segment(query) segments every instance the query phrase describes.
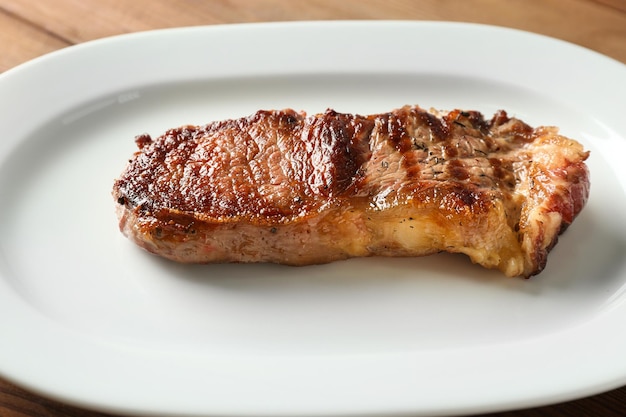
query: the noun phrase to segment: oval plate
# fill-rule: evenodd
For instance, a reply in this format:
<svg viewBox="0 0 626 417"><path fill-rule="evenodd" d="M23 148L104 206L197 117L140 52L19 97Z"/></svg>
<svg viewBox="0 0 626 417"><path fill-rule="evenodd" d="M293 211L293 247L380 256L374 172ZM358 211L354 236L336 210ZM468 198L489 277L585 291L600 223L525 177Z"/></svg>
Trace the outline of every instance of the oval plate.
<svg viewBox="0 0 626 417"><path fill-rule="evenodd" d="M426 22L312 22L180 28L109 38L68 48L27 63L0 75L0 314L0 374L39 393L82 406L112 412L170 415L333 415L366 414L457 415L535 406L594 394L626 383L626 337L621 330L626 316L626 221L625 128L626 66L596 53L558 40L513 30L480 25ZM533 125L556 125L591 150L592 193L588 205L554 250L543 273L531 280L509 279L471 264L464 256L443 255L414 259L359 259L303 268L268 265L181 266L158 259L137 249L118 232L110 190L134 148L133 136L145 132L159 136L166 128L248 115L259 109L293 108L313 113L331 107L341 112L366 113L387 111L405 104L481 110L487 117L501 108Z"/></svg>

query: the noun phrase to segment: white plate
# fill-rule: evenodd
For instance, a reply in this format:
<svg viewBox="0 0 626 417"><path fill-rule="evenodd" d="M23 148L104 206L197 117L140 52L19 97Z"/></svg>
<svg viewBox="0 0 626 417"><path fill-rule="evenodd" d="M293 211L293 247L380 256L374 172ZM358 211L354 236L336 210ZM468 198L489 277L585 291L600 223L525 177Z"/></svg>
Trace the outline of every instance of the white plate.
<svg viewBox="0 0 626 417"><path fill-rule="evenodd" d="M83 406L116 412L182 415L329 415L410 413L415 416L474 413L540 405L597 393L626 383L625 287L626 279L626 198L624 98L626 94L626 66L590 51L556 40L517 31L478 25L423 22L319 22L203 27L150 32L106 39L69 48L27 63L0 76L0 374L41 393ZM158 135L168 127L247 115L258 109L291 107L315 113L331 106L340 111L364 113L385 111L409 103L448 109L458 107L482 110L488 116L501 107L533 124L553 124L591 149L592 194L587 207L554 250L544 273L530 280L509 279L471 264L465 257L445 255L416 259L363 259L305 268L256 265L180 266L141 252L118 232L110 189L134 149L133 136L145 132Z"/></svg>

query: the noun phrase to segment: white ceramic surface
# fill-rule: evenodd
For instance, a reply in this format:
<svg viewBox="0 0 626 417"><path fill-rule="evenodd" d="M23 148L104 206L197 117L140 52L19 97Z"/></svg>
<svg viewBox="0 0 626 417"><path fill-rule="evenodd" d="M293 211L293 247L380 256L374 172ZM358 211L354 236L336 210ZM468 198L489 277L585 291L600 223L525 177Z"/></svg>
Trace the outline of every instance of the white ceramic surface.
<svg viewBox="0 0 626 417"><path fill-rule="evenodd" d="M264 416L381 414L440 415L464 414L534 406L590 395L626 383L626 337L622 331L626 317L626 208L625 129L626 66L594 52L550 38L507 29L479 25L425 22L313 22L185 28L134 34L86 43L45 56L0 74L0 374L45 395L95 409L138 414ZM134 149L133 136L143 132L157 136L169 127L248 115L258 109L289 107L314 113L332 107L339 111L365 113L386 111L406 104L479 110L489 116L500 107L532 124L556 125L590 149L591 197L585 209L551 254L546 271L531 280L509 279L471 264L465 257L444 254L420 259L360 259L302 268L266 265L181 266L141 252L118 232L110 189Z"/></svg>

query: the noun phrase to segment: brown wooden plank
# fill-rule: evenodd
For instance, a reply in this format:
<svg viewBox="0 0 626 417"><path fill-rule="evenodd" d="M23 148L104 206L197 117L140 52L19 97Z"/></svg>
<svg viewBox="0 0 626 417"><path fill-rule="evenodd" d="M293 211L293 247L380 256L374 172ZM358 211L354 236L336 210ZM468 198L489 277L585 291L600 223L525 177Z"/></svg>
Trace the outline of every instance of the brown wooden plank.
<svg viewBox="0 0 626 417"><path fill-rule="evenodd" d="M113 415L79 408L41 397L20 388L0 378L0 416L5 417L111 417ZM626 387L602 394L579 400L549 406L487 414L474 415L473 417L558 417L585 416L622 417L626 402Z"/></svg>
<svg viewBox="0 0 626 417"><path fill-rule="evenodd" d="M41 397L24 390L5 380L0 379L0 416L5 417L33 417L37 416L46 417L108 417L109 415L82 409L64 404L60 402Z"/></svg>
<svg viewBox="0 0 626 417"><path fill-rule="evenodd" d="M69 44L51 34L44 32L29 23L3 12L0 9L0 45L2 45L0 56L0 73L21 63L58 49L68 46Z"/></svg>
<svg viewBox="0 0 626 417"><path fill-rule="evenodd" d="M304 2L277 0L212 0L208 1L182 0L175 1L161 0L134 0L130 2L111 0L92 1L84 0L67 0L50 2L46 0L0 0L1 7L71 42L76 43L116 34L167 27L225 23L268 21L337 19L407 19L464 21L483 23L512 27L544 34L576 43L626 62L626 14L591 0L479 0L467 1L445 0L371 0L367 1L351 0L338 1L330 0L315 0Z"/></svg>
<svg viewBox="0 0 626 417"><path fill-rule="evenodd" d="M622 12L626 13L626 1L624 0L593 0L596 2L600 4L602 4L608 7L611 7Z"/></svg>

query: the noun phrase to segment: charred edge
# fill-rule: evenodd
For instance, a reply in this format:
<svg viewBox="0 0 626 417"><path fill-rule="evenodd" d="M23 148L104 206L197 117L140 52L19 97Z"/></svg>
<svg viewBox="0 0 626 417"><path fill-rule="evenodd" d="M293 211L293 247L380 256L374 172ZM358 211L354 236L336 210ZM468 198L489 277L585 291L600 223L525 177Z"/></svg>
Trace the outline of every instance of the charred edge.
<svg viewBox="0 0 626 417"><path fill-rule="evenodd" d="M153 143L153 141L150 135L146 133L145 133L135 137L135 142L138 148L142 149L152 143Z"/></svg>
<svg viewBox="0 0 626 417"><path fill-rule="evenodd" d="M429 128L434 138L440 141L442 141L449 137L450 132L449 128L443 120L428 112L421 110L418 113L420 118Z"/></svg>
<svg viewBox="0 0 626 417"><path fill-rule="evenodd" d="M503 124L507 123L510 119L508 116L507 112L503 110L498 110L494 115L491 120L488 127L492 128L503 125Z"/></svg>
<svg viewBox="0 0 626 417"><path fill-rule="evenodd" d="M471 111L467 112L463 112L462 115L468 119L473 127L477 129L483 133L488 133L490 128L490 124L486 121L482 113L475 111Z"/></svg>

